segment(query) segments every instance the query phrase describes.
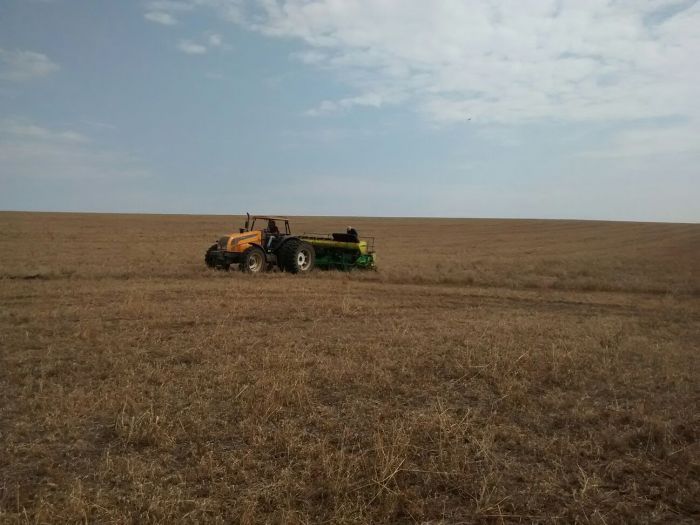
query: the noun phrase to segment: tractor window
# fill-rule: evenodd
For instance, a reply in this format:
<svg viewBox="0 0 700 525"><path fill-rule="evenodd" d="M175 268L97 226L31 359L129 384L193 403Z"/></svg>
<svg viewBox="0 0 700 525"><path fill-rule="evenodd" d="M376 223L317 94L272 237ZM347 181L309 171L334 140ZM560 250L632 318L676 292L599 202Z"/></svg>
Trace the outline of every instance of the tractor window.
<svg viewBox="0 0 700 525"><path fill-rule="evenodd" d="M271 219L257 218L252 221L250 228L251 231L260 230L277 235L291 234L288 221L278 220L272 220L273 224L271 225Z"/></svg>

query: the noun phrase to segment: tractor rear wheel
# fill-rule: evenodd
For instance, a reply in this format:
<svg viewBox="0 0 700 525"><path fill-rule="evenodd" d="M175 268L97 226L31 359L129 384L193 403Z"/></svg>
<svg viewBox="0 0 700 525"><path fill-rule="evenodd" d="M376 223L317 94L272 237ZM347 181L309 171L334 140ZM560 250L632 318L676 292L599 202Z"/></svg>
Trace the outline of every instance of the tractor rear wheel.
<svg viewBox="0 0 700 525"><path fill-rule="evenodd" d="M218 249L218 245L216 244L211 245L206 252L205 257L204 259L207 267L211 268L215 268L216 264L213 255L212 257L212 252Z"/></svg>
<svg viewBox="0 0 700 525"><path fill-rule="evenodd" d="M280 249L278 255L279 265L282 270L295 274L298 273L306 273L312 270L315 264L315 252L313 246L297 239L293 239L286 242Z"/></svg>
<svg viewBox="0 0 700 525"><path fill-rule="evenodd" d="M266 271L267 263L265 254L261 248L254 246L252 246L245 251L242 256L242 260L240 266L241 271L248 273L260 273Z"/></svg>

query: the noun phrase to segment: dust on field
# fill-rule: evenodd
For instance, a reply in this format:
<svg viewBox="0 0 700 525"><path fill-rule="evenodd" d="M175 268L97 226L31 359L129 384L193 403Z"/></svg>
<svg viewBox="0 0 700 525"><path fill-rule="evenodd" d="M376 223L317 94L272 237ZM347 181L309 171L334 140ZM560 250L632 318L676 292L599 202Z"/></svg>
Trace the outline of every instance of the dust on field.
<svg viewBox="0 0 700 525"><path fill-rule="evenodd" d="M8 522L264 522L287 523L425 522L688 523L700 521L700 372L697 355L700 337L700 225L549 221L292 218L293 232L340 232L349 224L376 238L379 272L244 275L206 270L202 255L213 239L238 227L241 221L225 217L0 213L0 520Z"/></svg>

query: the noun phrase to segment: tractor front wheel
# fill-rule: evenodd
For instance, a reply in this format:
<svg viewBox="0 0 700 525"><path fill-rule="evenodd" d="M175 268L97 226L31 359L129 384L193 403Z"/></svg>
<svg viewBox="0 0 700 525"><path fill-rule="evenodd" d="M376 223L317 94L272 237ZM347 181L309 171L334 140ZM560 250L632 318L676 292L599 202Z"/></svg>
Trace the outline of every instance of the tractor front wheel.
<svg viewBox="0 0 700 525"><path fill-rule="evenodd" d="M212 257L212 252L217 250L218 249L218 245L216 244L211 245L206 252L205 257L205 263L207 267L211 268L215 268L216 264L213 255Z"/></svg>
<svg viewBox="0 0 700 525"><path fill-rule="evenodd" d="M248 273L260 273L264 272L267 266L266 256L261 248L253 246L248 249L243 253L240 265L241 271Z"/></svg>
<svg viewBox="0 0 700 525"><path fill-rule="evenodd" d="M315 262L315 253L314 248L310 244L296 239L292 239L285 243L280 249L278 256L280 269L294 274L299 273L308 273L314 268Z"/></svg>

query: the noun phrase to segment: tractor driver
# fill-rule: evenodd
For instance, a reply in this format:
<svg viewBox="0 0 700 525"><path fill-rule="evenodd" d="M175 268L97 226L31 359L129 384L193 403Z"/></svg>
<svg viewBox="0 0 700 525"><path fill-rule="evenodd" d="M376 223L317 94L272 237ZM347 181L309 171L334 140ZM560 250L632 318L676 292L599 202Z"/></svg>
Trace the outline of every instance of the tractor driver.
<svg viewBox="0 0 700 525"><path fill-rule="evenodd" d="M359 236L356 230L352 226L348 226L347 230L346 231L347 235L348 235L353 238L353 242L359 242Z"/></svg>
<svg viewBox="0 0 700 525"><path fill-rule="evenodd" d="M279 234L279 230L274 220L270 219L268 222L268 230L269 234L274 235L275 235Z"/></svg>

